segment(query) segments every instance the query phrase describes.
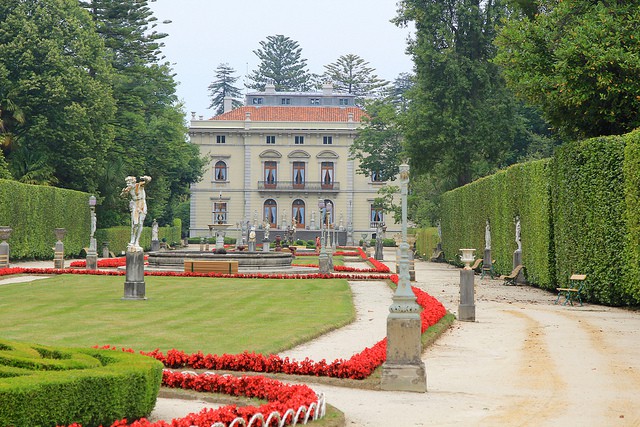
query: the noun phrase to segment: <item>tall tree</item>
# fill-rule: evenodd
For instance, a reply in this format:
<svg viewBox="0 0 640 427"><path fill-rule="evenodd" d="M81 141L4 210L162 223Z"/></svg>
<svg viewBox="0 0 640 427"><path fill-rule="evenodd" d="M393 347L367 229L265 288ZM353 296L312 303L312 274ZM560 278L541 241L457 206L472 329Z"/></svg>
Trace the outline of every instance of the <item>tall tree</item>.
<svg viewBox="0 0 640 427"><path fill-rule="evenodd" d="M574 0L570 1L543 1L535 14L512 15L496 40L499 50L495 61L504 67L507 82L518 96L541 109L548 121L566 138L575 139L628 132L640 126L640 79L640 48L638 26L640 19L640 1L607 1Z"/></svg>
<svg viewBox="0 0 640 427"><path fill-rule="evenodd" d="M377 97L389 83L375 75L375 69L369 66L369 62L354 54L347 54L341 56L334 62L325 66L325 76L332 81L335 88L341 91L356 95L360 99Z"/></svg>
<svg viewBox="0 0 640 427"><path fill-rule="evenodd" d="M401 162L400 155L402 148L402 138L397 118L397 110L391 102L383 100L371 100L366 102L365 107L366 115L363 120L364 124L359 130L354 142L349 148L349 158L358 160L358 173L372 176L379 182L394 180L399 171L399 166Z"/></svg>
<svg viewBox="0 0 640 427"><path fill-rule="evenodd" d="M112 146L114 103L111 89L112 69L105 59L108 55L89 15L73 0L0 2L0 103L2 123L3 149L15 178L31 182L56 183L63 187L86 191L96 191L98 180L95 171L105 159Z"/></svg>
<svg viewBox="0 0 640 427"><path fill-rule="evenodd" d="M127 209L126 200L115 197L111 192L118 191L119 186L113 174L116 169L127 173L120 178L120 186L125 175L149 175L154 178L148 188L149 210L147 221L151 222L155 217L162 224L172 221L172 212L182 196L188 192L190 183L200 178L204 163L194 148L187 142L184 114L175 94L176 84L169 62L162 62L161 51L166 34L155 30L158 24L146 0L92 0L82 3L92 14L99 32L110 52L109 58L116 73L113 85L113 91L117 104L115 143L112 155L121 159L123 163L116 168L106 164L97 171L101 178L104 204L99 205L99 217L102 227L118 224L124 217Z"/></svg>
<svg viewBox="0 0 640 427"><path fill-rule="evenodd" d="M252 51L261 61L257 69L253 71L248 77L251 83L246 86L260 91L264 90L266 85L270 83L274 84L277 91L290 91L307 90L309 86L310 75L307 69L307 60L302 58L302 49L297 42L283 35L277 35L273 36L268 36L266 40L259 43L262 48Z"/></svg>
<svg viewBox="0 0 640 427"><path fill-rule="evenodd" d="M497 65L492 63L495 51L493 44L496 26L507 10L501 1L461 0L404 0L399 3L400 8L396 23L403 26L413 21L416 29L415 39L410 42L409 49L414 59L416 75L415 86L409 92L409 107L402 120L407 150L411 160L412 169L418 173L433 172L444 178L453 177L459 186L504 164L521 122L517 117L517 103L506 87Z"/></svg>
<svg viewBox="0 0 640 427"><path fill-rule="evenodd" d="M216 108L216 115L222 114L224 111L224 101L226 97L234 98L232 101L232 108L237 108L243 105L237 98L242 97L240 88L234 86L234 84L239 78L238 76L234 76L235 70L226 63L220 63L215 71L215 79L208 87L210 93L211 103L209 108Z"/></svg>

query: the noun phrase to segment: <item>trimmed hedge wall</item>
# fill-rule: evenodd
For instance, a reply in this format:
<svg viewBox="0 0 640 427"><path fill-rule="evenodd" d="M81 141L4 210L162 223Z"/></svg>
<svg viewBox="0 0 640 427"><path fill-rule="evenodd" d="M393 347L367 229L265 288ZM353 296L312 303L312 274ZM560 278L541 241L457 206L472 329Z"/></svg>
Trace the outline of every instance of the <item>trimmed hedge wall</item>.
<svg viewBox="0 0 640 427"><path fill-rule="evenodd" d="M1 426L52 426L79 423L85 426L111 425L114 421L125 418L134 419L148 416L154 408L161 382L163 365L153 358L130 353L108 350L56 348L0 340L0 421Z"/></svg>
<svg viewBox="0 0 640 427"><path fill-rule="evenodd" d="M542 287L554 288L553 254L551 250L549 179L549 159L515 165L497 173L446 193L442 195L442 213L441 224L443 239L443 250L447 259L459 258L459 248L476 248L476 258L484 257L486 219L490 220L492 243L492 257L495 261L494 267L497 273L508 274L512 269L513 252L518 248L515 239L515 217L520 216L522 249L528 280Z"/></svg>
<svg viewBox="0 0 640 427"><path fill-rule="evenodd" d="M627 135L595 138L567 144L558 149L553 159L520 164L444 194L442 198L443 249L448 260L458 256L459 247L477 247L476 257L483 257L485 220L490 218L492 234L492 257L496 260L495 266L497 273L506 274L512 269L512 255L517 246L515 240L514 217L520 215L523 258L528 282L550 290L567 285L572 273L588 274L586 292L586 300L609 305L640 305L640 129Z"/></svg>
<svg viewBox="0 0 640 427"><path fill-rule="evenodd" d="M433 253L438 243L439 239L436 227L430 227L428 228L420 229L416 229L415 233L416 239L416 251L419 256L424 259L429 259Z"/></svg>
<svg viewBox="0 0 640 427"><path fill-rule="evenodd" d="M101 246L103 242L108 242L109 250L117 256L121 252L126 251L126 249L131 237L131 226L119 226L106 229L98 229L95 234L97 242L99 255L101 256ZM173 220L173 226L158 227L158 237L160 241L165 241L170 244L181 242L181 231L182 221L177 218ZM146 251L151 249L151 227L144 227L140 239L140 245Z"/></svg>
<svg viewBox="0 0 640 427"><path fill-rule="evenodd" d="M83 248L89 245L90 225L89 194L82 192L52 187L23 184L15 181L0 179L0 225L12 227L13 231L9 240L11 259L53 259L54 252L52 248L56 241L54 228L65 228L67 232L63 240L66 255L79 255Z"/></svg>

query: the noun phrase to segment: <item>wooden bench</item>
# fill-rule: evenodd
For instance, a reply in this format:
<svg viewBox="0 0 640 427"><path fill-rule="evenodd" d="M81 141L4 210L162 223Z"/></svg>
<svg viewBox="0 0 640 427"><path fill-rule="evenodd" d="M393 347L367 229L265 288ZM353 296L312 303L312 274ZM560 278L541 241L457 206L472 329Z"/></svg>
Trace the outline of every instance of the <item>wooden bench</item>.
<svg viewBox="0 0 640 427"><path fill-rule="evenodd" d="M558 296L555 302L556 305L563 295L565 299L562 305L569 303L573 306L573 302L576 298L582 307L583 304L581 298L581 293L585 283L587 275L582 274L574 274L570 276L569 283L570 287L564 288L555 288L558 292Z"/></svg>
<svg viewBox="0 0 640 427"><path fill-rule="evenodd" d="M505 284L514 285L515 285L518 277L521 272L524 268L524 266L522 265L517 265L513 270L508 276L501 276L500 278L504 280Z"/></svg>
<svg viewBox="0 0 640 427"><path fill-rule="evenodd" d="M238 273L238 261L234 260L184 260L184 271L187 272L210 273L210 272L231 274Z"/></svg>
<svg viewBox="0 0 640 427"><path fill-rule="evenodd" d="M479 258L477 259L476 259L474 263L471 267L472 270L476 271L480 268L483 261L483 259Z"/></svg>

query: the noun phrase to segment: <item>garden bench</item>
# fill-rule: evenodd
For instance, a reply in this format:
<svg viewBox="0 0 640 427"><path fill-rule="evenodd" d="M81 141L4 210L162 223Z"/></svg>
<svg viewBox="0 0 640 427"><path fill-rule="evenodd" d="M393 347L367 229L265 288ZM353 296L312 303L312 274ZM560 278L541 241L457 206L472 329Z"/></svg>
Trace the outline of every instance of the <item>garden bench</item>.
<svg viewBox="0 0 640 427"><path fill-rule="evenodd" d="M489 275L491 279L493 279L495 275L494 269L493 266L495 264L495 260L492 260L491 266L487 267L483 264L482 266L481 273L481 279L483 279L485 275Z"/></svg>
<svg viewBox="0 0 640 427"><path fill-rule="evenodd" d="M184 260L184 271L187 272L210 273L210 272L231 274L238 273L238 260Z"/></svg>
<svg viewBox="0 0 640 427"><path fill-rule="evenodd" d="M476 259L474 263L471 267L471 269L475 271L479 269L480 268L483 261L483 259L479 258L477 259Z"/></svg>
<svg viewBox="0 0 640 427"><path fill-rule="evenodd" d="M501 276L500 278L504 280L505 284L514 285L515 285L518 277L521 272L524 268L524 266L522 265L517 265L513 270L508 276Z"/></svg>
<svg viewBox="0 0 640 427"><path fill-rule="evenodd" d="M587 276L583 274L574 274L570 276L569 283L569 287L563 288L555 288L558 292L558 296L555 302L557 304L562 296L566 297L562 305L569 303L573 306L573 301L577 299L581 307L583 304L581 298L581 293L584 286L585 282Z"/></svg>

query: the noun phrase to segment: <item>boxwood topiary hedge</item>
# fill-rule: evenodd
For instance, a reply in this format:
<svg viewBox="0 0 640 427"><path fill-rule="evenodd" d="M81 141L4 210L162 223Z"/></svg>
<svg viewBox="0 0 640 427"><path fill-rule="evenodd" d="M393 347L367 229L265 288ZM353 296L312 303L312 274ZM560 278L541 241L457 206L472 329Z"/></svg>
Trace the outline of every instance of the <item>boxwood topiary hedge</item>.
<svg viewBox="0 0 640 427"><path fill-rule="evenodd" d="M162 364L153 358L130 353L107 350L57 348L0 340L0 425L21 427L32 426L52 426L79 423L85 426L111 425L114 421L122 418L135 419L148 416L154 408L162 377Z"/></svg>
<svg viewBox="0 0 640 427"><path fill-rule="evenodd" d="M111 252L117 255L126 249L131 237L131 226L120 226L106 229L97 229L95 235L97 242L99 255L102 256L100 249L103 242L108 242L108 246ZM176 243L180 243L181 239L181 229L182 223L180 219L173 219L173 226L158 227L158 237L160 241L165 241L169 244ZM150 250L151 246L151 227L144 227L140 237L140 245L146 250Z"/></svg>
<svg viewBox="0 0 640 427"><path fill-rule="evenodd" d="M503 274L511 272L513 252L516 248L514 217L519 214L522 228L521 236L523 257L528 282L549 289L567 285L571 273L588 274L587 298L591 301L610 305L640 305L640 130L626 135L596 138L567 144L558 149L554 158L517 165L444 194L442 198L442 213L443 246L447 258L452 259L462 247L477 247L476 257L483 257L485 222L487 218L491 221L492 252L497 272Z"/></svg>

